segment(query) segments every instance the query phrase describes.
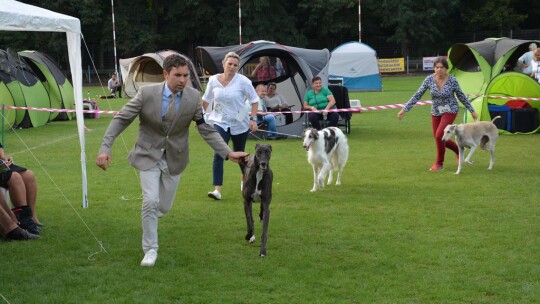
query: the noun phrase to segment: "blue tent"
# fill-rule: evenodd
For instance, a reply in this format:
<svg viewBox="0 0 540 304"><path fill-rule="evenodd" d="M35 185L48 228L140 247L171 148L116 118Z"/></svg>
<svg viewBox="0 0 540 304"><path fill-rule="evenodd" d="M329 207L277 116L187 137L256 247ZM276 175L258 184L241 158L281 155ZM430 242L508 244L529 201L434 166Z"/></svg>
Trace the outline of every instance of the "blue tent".
<svg viewBox="0 0 540 304"><path fill-rule="evenodd" d="M382 84L377 61L376 51L367 45L360 42L353 41L340 45L331 52L331 56L329 64L329 78L343 79L343 85L350 91L382 91Z"/></svg>

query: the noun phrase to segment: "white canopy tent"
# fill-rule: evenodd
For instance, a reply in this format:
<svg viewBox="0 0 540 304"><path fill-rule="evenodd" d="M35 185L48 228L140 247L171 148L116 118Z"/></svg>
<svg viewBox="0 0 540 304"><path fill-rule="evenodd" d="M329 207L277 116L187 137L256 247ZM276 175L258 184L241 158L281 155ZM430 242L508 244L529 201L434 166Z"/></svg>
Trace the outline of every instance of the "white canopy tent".
<svg viewBox="0 0 540 304"><path fill-rule="evenodd" d="M65 32L67 37L67 44L76 108L76 115L81 152L82 184L82 204L85 209L88 205L87 192L86 161L85 150L84 118L83 113L82 72L81 49L81 40L82 36L80 23L79 19L34 6L11 0L2 0L0 6L0 30L11 31L29 31L52 32Z"/></svg>

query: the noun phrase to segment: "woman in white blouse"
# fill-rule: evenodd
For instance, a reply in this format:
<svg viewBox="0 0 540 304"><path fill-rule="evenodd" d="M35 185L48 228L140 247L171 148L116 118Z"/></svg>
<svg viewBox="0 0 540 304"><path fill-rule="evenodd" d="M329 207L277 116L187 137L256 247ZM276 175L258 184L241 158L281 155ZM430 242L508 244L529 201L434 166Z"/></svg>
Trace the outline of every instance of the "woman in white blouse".
<svg viewBox="0 0 540 304"><path fill-rule="evenodd" d="M233 151L244 151L249 132L257 130L256 118L259 98L250 80L243 75L237 73L239 66L240 56L233 52L228 52L223 59L223 72L210 77L204 94L202 98L203 108L208 115L205 122L212 124L222 137L227 144L232 140L233 144ZM213 179L214 191L209 192L208 196L216 200L221 200L222 196L221 194L223 182L223 158L215 153L213 163ZM247 100L251 105L251 111L246 110L245 101ZM240 167L242 174L244 171L244 165L240 163Z"/></svg>

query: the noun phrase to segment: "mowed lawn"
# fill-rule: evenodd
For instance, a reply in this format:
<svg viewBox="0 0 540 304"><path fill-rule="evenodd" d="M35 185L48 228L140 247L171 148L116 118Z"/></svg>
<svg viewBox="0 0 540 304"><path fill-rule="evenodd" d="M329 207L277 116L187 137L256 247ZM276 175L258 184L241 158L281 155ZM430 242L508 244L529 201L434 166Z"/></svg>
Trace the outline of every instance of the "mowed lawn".
<svg viewBox="0 0 540 304"><path fill-rule="evenodd" d="M40 240L29 242L0 242L0 302L13 303L538 303L540 296L540 135L500 135L496 148L496 161L493 171L488 171L489 153L477 149L474 165L465 165L461 175L454 175L457 166L454 155L447 153L446 170L439 172L427 171L435 159L435 147L430 128L429 106L417 106L399 122L396 110L369 111L353 115L349 137L350 155L341 186L329 185L321 192L311 193L312 172L300 139L269 141L273 148L271 166L274 172L274 188L269 229L268 254L264 259L258 256L262 224L256 223L256 243L248 244L244 239L246 227L239 185L240 173L237 165L226 161L223 200L218 202L209 199L206 193L212 189L212 151L192 128L190 138L190 164L183 174L173 210L159 221L160 250L155 268L139 267L142 257L140 212L141 196L137 172L126 161L127 154L136 139L137 125L133 124L117 140L113 149L113 166L105 172L95 166L95 157L111 115L86 120L86 158L89 208L82 209L81 154L75 121L54 122L39 128L5 131L5 148L17 163L34 170L39 184L38 215L45 226ZM403 103L414 93L425 76L383 78L384 92L350 93L352 99L360 99L363 106ZM126 99L99 100L101 110L119 109ZM102 94L102 88L85 88L92 96ZM247 149L251 154L259 141L249 140Z"/></svg>

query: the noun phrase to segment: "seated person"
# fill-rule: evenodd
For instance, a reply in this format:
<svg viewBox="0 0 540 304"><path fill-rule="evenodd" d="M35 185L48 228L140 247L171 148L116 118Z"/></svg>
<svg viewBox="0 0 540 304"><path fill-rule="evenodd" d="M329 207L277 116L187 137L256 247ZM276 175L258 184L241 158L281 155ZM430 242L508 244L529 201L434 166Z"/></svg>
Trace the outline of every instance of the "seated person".
<svg viewBox="0 0 540 304"><path fill-rule="evenodd" d="M267 124L269 133L266 139L278 139L285 138L288 136L284 136L277 133L276 123L274 115L270 114L262 114L257 116L257 125L264 122ZM266 94L266 88L264 84L260 84L255 87L258 97L259 95L260 100L258 104L258 110L262 112L266 112L263 100Z"/></svg>
<svg viewBox="0 0 540 304"><path fill-rule="evenodd" d="M111 74L111 77L108 82L108 88L110 92L111 95L115 97L117 92L119 93L118 97L121 97L121 92L122 86L120 82L118 80L116 74L112 73L114 74Z"/></svg>
<svg viewBox="0 0 540 304"><path fill-rule="evenodd" d="M530 63L531 68L531 72L530 76L535 79L540 83L540 48L537 48L534 52L534 56Z"/></svg>
<svg viewBox="0 0 540 304"><path fill-rule="evenodd" d="M259 62L251 74L251 77L257 76L257 80L259 81L263 81L272 79L276 78L276 72L275 68L271 65L270 60L268 56L261 56L263 57L259 57Z"/></svg>
<svg viewBox="0 0 540 304"><path fill-rule="evenodd" d="M290 111L290 108L286 101L284 97L276 92L277 87L275 82L270 82L267 86L267 93L264 99L264 106L272 112L285 112ZM292 123L293 119L292 113L285 113L286 125Z"/></svg>
<svg viewBox="0 0 540 304"><path fill-rule="evenodd" d="M337 112L327 112L331 109L335 109L336 102L332 93L328 88L322 86L322 82L321 77L317 76L312 79L312 88L304 95L304 110L313 111L324 111L322 112L308 113L308 118L312 127L318 130L323 129L319 122L319 121L323 119L328 121L327 127L328 126L338 127L339 115Z"/></svg>
<svg viewBox="0 0 540 304"><path fill-rule="evenodd" d="M22 179L23 184L25 192L25 198L19 199L25 202L31 208L33 220L38 227L42 226L37 216L36 211L37 192L38 192L36 179L34 173L30 170L26 168L13 164L12 156L6 156L2 145L0 143L0 159L4 161L9 167L11 171L18 173ZM7 186L8 185L4 186L3 179L3 175L0 174L0 187L10 190Z"/></svg>
<svg viewBox="0 0 540 304"><path fill-rule="evenodd" d="M533 71L531 66L531 62L534 58L534 53L537 48L537 46L534 42L529 45L529 51L525 53L520 57L519 57L517 61L518 65L520 65L522 69L521 71L529 76Z"/></svg>
<svg viewBox="0 0 540 304"><path fill-rule="evenodd" d="M33 234L22 228L18 226L18 221L14 213L10 210L2 192L0 190L0 235L9 240L27 240L40 239L39 235Z"/></svg>
<svg viewBox="0 0 540 304"><path fill-rule="evenodd" d="M35 206L37 191L34 174L25 168L12 164L12 157L5 157L3 150L0 146L0 157L10 169L1 173L0 174L0 187L8 189L11 201L14 206L12 210L16 216L21 227L33 234L39 234L41 224L38 225L34 220L35 214L34 209L35 211ZM34 207L30 207L30 203L32 203Z"/></svg>

